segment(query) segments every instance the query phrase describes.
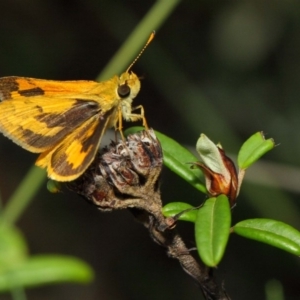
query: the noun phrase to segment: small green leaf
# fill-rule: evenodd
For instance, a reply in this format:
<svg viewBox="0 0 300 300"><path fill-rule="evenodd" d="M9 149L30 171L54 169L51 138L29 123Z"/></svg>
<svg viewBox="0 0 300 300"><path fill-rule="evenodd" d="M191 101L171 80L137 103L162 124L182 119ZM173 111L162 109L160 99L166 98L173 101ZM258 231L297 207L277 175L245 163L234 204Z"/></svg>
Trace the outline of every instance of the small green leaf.
<svg viewBox="0 0 300 300"><path fill-rule="evenodd" d="M50 178L47 182L47 188L50 193L58 193L62 191L62 183L51 179Z"/></svg>
<svg viewBox="0 0 300 300"><path fill-rule="evenodd" d="M190 164L188 163L194 162L198 160L191 152L182 146L174 140L159 132L155 131L157 137L161 143L163 151L164 158L164 164L172 171L189 183L194 187L200 191L206 194L206 188L201 182L203 178L202 172L198 169L191 169ZM142 127L132 127L123 132L126 136L133 133L140 131L145 129Z"/></svg>
<svg viewBox="0 0 300 300"><path fill-rule="evenodd" d="M262 156L269 151L274 148L275 144L273 139L269 139L265 140L265 138L262 132L257 132L248 139L242 146L239 152L238 157L238 164L240 169L246 169L256 161Z"/></svg>
<svg viewBox="0 0 300 300"><path fill-rule="evenodd" d="M191 222L195 222L198 211L198 210L194 208L194 207L187 203L181 202L171 202L173 203L169 203L162 208L163 215L166 217L173 217L181 213L183 214L181 214L178 219L179 220L187 221ZM182 212L184 211L187 211L183 213Z"/></svg>
<svg viewBox="0 0 300 300"><path fill-rule="evenodd" d="M33 287L48 284L67 282L88 283L93 279L93 271L86 263L76 258L72 257L56 255L41 255L32 257L23 263L9 271L1 273L0 280L0 292L8 291L16 287Z"/></svg>
<svg viewBox="0 0 300 300"><path fill-rule="evenodd" d="M14 227L6 226L1 226L0 229L0 273L17 265L23 262L27 257L28 249L24 238L21 232Z"/></svg>
<svg viewBox="0 0 300 300"><path fill-rule="evenodd" d="M200 257L205 264L210 267L214 267L219 264L224 254L230 232L231 216L231 212L228 198L224 195L221 195L216 198L209 198L198 211L195 227L195 235L198 252Z"/></svg>
<svg viewBox="0 0 300 300"><path fill-rule="evenodd" d="M200 157L200 161L208 168L214 172L220 174L225 174L229 177L231 175L227 175L229 173L223 160L223 156L221 154L217 145L212 142L205 134L201 134L196 144L196 149Z"/></svg>
<svg viewBox="0 0 300 300"><path fill-rule="evenodd" d="M244 237L262 242L268 244L286 251L299 256L300 254L300 232L291 226L282 222L274 220L266 219L248 219L250 220L245 220L238 223L233 227L233 231L238 234Z"/></svg>

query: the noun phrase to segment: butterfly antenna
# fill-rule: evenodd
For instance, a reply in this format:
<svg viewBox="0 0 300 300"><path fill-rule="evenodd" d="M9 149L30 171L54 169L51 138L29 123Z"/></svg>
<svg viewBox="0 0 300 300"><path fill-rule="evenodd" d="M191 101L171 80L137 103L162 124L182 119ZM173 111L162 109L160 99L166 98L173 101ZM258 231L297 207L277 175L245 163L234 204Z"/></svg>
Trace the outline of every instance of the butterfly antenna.
<svg viewBox="0 0 300 300"><path fill-rule="evenodd" d="M155 31L153 30L148 39L146 43L142 49L137 56L129 66L126 71L127 74L129 71L136 62L140 57L143 53L147 47L151 42L154 38L155 34Z"/></svg>

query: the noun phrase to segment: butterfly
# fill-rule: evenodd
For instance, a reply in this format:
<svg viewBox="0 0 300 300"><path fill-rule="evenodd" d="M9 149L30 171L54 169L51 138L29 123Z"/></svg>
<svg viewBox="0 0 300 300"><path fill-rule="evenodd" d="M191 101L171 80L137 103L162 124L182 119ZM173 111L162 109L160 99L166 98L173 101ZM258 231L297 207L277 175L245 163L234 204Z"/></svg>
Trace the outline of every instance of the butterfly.
<svg viewBox="0 0 300 300"><path fill-rule="evenodd" d="M18 145L31 152L40 153L35 165L47 170L48 177L56 181L72 181L80 176L92 162L99 148L103 135L108 128L114 127L122 133L122 118L129 121L143 120L143 126L147 127L143 106L132 107L132 102L140 90L140 81L137 75L130 71L133 65L154 37L154 31L137 57L125 72L120 76L115 76L109 80L100 82L80 80L76 81L56 81L14 76L0 78L0 131ZM140 109L140 113L132 113L135 109Z"/></svg>

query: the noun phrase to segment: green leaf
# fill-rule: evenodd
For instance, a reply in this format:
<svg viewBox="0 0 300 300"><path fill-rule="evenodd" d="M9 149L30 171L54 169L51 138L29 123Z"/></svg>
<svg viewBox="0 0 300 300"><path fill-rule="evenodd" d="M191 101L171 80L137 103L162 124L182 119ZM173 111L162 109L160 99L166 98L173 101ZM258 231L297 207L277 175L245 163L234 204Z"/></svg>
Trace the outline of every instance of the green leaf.
<svg viewBox="0 0 300 300"><path fill-rule="evenodd" d="M200 169L191 169L189 163L199 160L188 150L172 139L161 133L154 131L157 137L161 143L163 151L164 159L164 164L172 171L181 177L190 184L201 192L206 193L206 188L201 182L203 179L203 175ZM132 127L123 132L126 136L133 133L140 131L145 129L142 127Z"/></svg>
<svg viewBox="0 0 300 300"><path fill-rule="evenodd" d="M274 148L275 144L273 139L269 139L265 140L265 138L262 132L257 132L248 139L242 146L239 152L238 157L238 164L240 169L246 169L256 161L262 156L269 151Z"/></svg>
<svg viewBox="0 0 300 300"><path fill-rule="evenodd" d="M0 273L17 265L23 262L27 257L28 249L25 240L22 235L20 231L13 227L7 226L1 226L0 229Z"/></svg>
<svg viewBox="0 0 300 300"><path fill-rule="evenodd" d="M200 161L208 168L214 172L220 174L227 174L229 173L225 164L224 165L224 160L217 145L212 142L205 134L201 134L196 144L196 149L200 157ZM226 176L230 176L230 173L229 175Z"/></svg>
<svg viewBox="0 0 300 300"><path fill-rule="evenodd" d="M230 232L231 216L231 212L228 198L224 195L221 195L216 198L209 198L198 211L195 227L195 238L199 256L206 265L210 267L214 267L219 264L224 254Z"/></svg>
<svg viewBox="0 0 300 300"><path fill-rule="evenodd" d="M22 264L7 272L0 273L0 292L8 291L16 287L33 287L48 284L67 282L88 283L93 279L93 271L86 263L76 258L72 257L57 255L41 255L32 257Z"/></svg>
<svg viewBox="0 0 300 300"><path fill-rule="evenodd" d="M248 219L250 220L245 220L238 223L233 227L233 231L238 234L244 237L262 242L268 244L286 251L299 256L300 254L300 232L291 226L282 222L274 220L266 219Z"/></svg>
<svg viewBox="0 0 300 300"><path fill-rule="evenodd" d="M181 202L171 202L173 203L169 203L162 208L163 215L166 217L172 217L176 216L176 215L182 213L180 216L179 216L178 220L188 221L191 222L195 222L197 216L198 210L194 208L194 207L187 203ZM189 210L185 212L181 213L186 210Z"/></svg>
<svg viewBox="0 0 300 300"><path fill-rule="evenodd" d="M50 193L58 193L62 191L62 183L51 179L50 178L47 182L47 188Z"/></svg>

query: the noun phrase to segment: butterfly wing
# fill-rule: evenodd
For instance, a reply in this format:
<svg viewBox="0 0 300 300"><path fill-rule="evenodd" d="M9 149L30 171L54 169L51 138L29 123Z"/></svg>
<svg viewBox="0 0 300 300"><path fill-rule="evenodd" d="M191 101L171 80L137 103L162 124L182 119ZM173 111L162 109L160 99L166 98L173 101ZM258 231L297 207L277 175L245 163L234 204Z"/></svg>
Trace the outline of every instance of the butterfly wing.
<svg viewBox="0 0 300 300"><path fill-rule="evenodd" d="M0 101L12 99L16 99L24 97L27 98L31 97L40 96L56 97L62 95L93 94L92 90L100 88L102 84L94 81L79 80L73 81L60 81L48 80L32 78L11 76L12 77L4 77L0 78Z"/></svg>
<svg viewBox="0 0 300 300"><path fill-rule="evenodd" d="M50 178L59 181L70 181L82 174L94 158L104 132L109 127L116 124L119 99L114 98L117 77L103 83L99 83L91 81L52 81L19 77L5 77L0 79L0 131L19 145L31 152L42 153L35 164L46 169Z"/></svg>
<svg viewBox="0 0 300 300"><path fill-rule="evenodd" d="M114 111L114 108L103 115L100 114L89 119L81 125L74 131L67 136L55 147L41 154L36 162L36 165L47 169L48 175L49 178L59 181L70 181L75 179L83 173L93 160L100 144L103 134L106 130L109 124Z"/></svg>
<svg viewBox="0 0 300 300"><path fill-rule="evenodd" d="M64 82L15 77L5 77L0 79L0 131L19 145L29 151L40 153L52 147L87 120L102 111L99 102L92 100L95 96L90 92L100 84L92 81L70 81Z"/></svg>

